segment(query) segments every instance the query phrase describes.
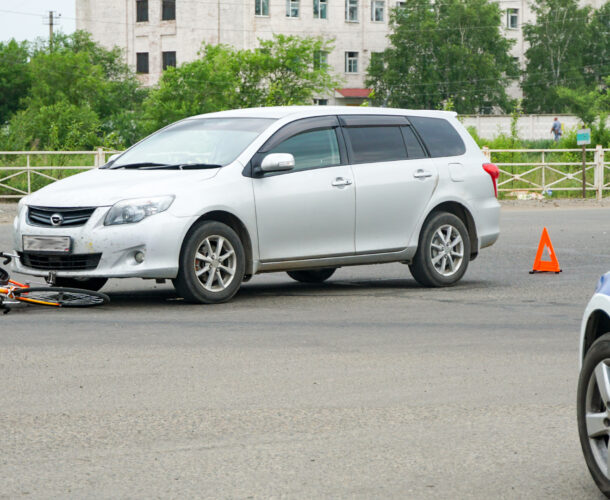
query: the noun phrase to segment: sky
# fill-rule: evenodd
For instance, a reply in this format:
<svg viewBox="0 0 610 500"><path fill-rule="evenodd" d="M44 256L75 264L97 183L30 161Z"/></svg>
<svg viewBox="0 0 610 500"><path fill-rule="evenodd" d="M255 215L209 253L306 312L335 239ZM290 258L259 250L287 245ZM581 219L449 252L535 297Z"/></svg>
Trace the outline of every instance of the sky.
<svg viewBox="0 0 610 500"><path fill-rule="evenodd" d="M10 0L0 0L0 41L6 41L14 38L19 41L24 40L33 40L39 37L48 38L49 33L48 18L50 9L60 15L59 24L55 26L55 32L60 31L71 34L75 29L75 0L21 0L17 2Z"/></svg>

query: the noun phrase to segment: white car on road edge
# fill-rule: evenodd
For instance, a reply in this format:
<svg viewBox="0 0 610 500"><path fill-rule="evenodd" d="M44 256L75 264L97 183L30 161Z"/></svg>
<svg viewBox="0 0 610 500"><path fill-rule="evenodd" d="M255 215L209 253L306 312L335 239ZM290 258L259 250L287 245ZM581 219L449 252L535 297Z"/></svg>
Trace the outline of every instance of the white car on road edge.
<svg viewBox="0 0 610 500"><path fill-rule="evenodd" d="M231 299L245 280L258 273L284 271L299 282L323 282L340 266L393 262L408 264L415 279L424 286L448 286L457 283L480 250L493 244L499 236L499 207L497 199L498 168L487 161L475 142L452 112L370 108L312 106L244 109L195 116L172 124L144 139L102 167L58 181L22 199L14 226L14 246L19 256L16 271L41 276L52 274L58 284L100 289L108 278L135 277L172 280L178 293L190 302L215 303Z"/></svg>

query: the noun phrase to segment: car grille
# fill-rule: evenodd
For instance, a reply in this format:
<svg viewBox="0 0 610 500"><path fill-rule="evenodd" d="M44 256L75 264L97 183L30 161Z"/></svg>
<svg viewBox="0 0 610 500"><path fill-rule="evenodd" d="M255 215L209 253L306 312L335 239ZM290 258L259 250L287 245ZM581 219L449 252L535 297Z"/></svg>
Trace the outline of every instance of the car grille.
<svg viewBox="0 0 610 500"><path fill-rule="evenodd" d="M84 225L89 219L97 207L85 207L63 208L28 206L28 223L32 225L41 226L74 227ZM60 215L64 219L60 224L52 224L51 217L56 214Z"/></svg>
<svg viewBox="0 0 610 500"><path fill-rule="evenodd" d="M64 270L69 271L90 270L95 269L98 265L102 254L84 254L62 255L55 255L19 252L20 262L27 267L40 270Z"/></svg>

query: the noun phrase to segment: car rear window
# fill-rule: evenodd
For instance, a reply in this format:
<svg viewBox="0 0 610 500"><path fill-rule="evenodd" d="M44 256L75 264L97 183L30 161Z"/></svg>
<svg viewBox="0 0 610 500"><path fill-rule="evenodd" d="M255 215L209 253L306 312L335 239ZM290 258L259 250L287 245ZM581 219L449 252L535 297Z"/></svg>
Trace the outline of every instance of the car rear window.
<svg viewBox="0 0 610 500"><path fill-rule="evenodd" d="M435 118L410 116L409 119L414 126L430 152L431 157L446 157L463 155L466 151L465 145L461 137L451 124L447 120L440 118Z"/></svg>
<svg viewBox="0 0 610 500"><path fill-rule="evenodd" d="M351 151L352 163L367 163L391 161L403 160L407 158L407 154L401 132L399 127L395 126L380 126L376 127L348 127L344 129L348 137Z"/></svg>

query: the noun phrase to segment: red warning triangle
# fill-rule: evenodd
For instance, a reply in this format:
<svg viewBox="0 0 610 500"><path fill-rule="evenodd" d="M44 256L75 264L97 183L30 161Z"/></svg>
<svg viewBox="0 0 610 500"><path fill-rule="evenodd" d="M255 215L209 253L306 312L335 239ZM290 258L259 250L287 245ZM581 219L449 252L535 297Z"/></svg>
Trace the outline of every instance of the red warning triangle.
<svg viewBox="0 0 610 500"><path fill-rule="evenodd" d="M552 272L559 273L561 270L556 256L553 247L546 227L544 227L542 233L535 260L532 271L529 273L542 272ZM545 249L547 249L550 257L550 261L544 260L543 262L542 257Z"/></svg>

